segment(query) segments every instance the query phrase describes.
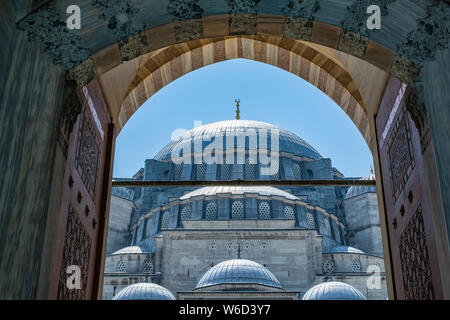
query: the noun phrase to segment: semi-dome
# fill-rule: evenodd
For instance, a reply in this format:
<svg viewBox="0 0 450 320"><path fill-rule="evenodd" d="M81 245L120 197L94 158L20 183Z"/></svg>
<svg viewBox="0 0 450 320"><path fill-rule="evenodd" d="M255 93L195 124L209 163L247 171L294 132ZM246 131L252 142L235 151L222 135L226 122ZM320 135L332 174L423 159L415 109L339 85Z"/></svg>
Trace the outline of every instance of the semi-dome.
<svg viewBox="0 0 450 320"><path fill-rule="evenodd" d="M356 248L348 246L337 246L327 249L325 253L353 253L364 254L364 252Z"/></svg>
<svg viewBox="0 0 450 320"><path fill-rule="evenodd" d="M163 287L159 285L152 283L137 283L128 286L118 292L116 296L114 296L113 300L175 300L174 295L170 291Z"/></svg>
<svg viewBox="0 0 450 320"><path fill-rule="evenodd" d="M298 200L300 199L291 194L282 190L273 187L267 186L210 186L198 189L188 193L179 198L180 200L184 200L199 196L212 196L220 194L242 195L249 194L257 194L263 196L277 196L285 198L291 200Z"/></svg>
<svg viewBox="0 0 450 320"><path fill-rule="evenodd" d="M311 288L307 291L303 297L303 300L366 300L363 294L358 290L352 286L345 283L334 281L330 281L321 283Z"/></svg>
<svg viewBox="0 0 450 320"><path fill-rule="evenodd" d="M185 143L187 139L191 138L191 153L194 149L194 141L201 139L204 135L213 137L222 136L236 136L244 131L255 129L258 139L257 143L259 148L260 136L261 130L267 130L268 144L270 149L270 134L271 130L278 130L279 134L279 152L283 152L290 153L297 156L304 156L313 159L320 159L323 157L311 145L296 135L288 131L271 124L259 121L243 120L229 120L225 121L221 121L197 127L190 130L176 139L173 140L162 149L153 159L161 161L170 159L172 151L176 147L180 147L180 143ZM203 142L203 149L212 142L211 140ZM225 149L225 143L226 139L223 139Z"/></svg>
<svg viewBox="0 0 450 320"><path fill-rule="evenodd" d="M376 193L376 187L374 186L353 186L351 187L350 187L346 194L345 199L347 199L366 193ZM371 174L367 176L360 179L361 180L375 180L375 176L372 172Z"/></svg>
<svg viewBox="0 0 450 320"><path fill-rule="evenodd" d="M197 289L226 284L254 284L279 289L283 289L280 283L272 273L265 267L260 264L250 260L244 259L232 259L219 263L207 271L199 281L195 289Z"/></svg>

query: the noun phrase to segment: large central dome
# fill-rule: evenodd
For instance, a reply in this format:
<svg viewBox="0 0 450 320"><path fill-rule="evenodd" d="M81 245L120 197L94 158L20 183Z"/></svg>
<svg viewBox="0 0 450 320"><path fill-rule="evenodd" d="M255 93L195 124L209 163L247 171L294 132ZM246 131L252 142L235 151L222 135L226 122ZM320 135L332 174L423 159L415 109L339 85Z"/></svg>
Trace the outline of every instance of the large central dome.
<svg viewBox="0 0 450 320"><path fill-rule="evenodd" d="M269 149L271 149L270 138L270 131L277 130L279 134L279 152L284 152L292 154L296 156L304 156L315 160L323 158L315 148L296 135L288 131L268 123L248 120L227 120L213 123L197 127L187 132L168 144L156 155L154 159L162 161L170 159L172 151L187 139L191 138L191 153L194 149L194 141L200 139L204 136L210 136L214 137L223 136L235 136L255 129L258 138L257 145L259 149L260 137L262 132L267 132ZM213 140L203 141L202 151L209 143ZM248 149L248 144L245 148Z"/></svg>

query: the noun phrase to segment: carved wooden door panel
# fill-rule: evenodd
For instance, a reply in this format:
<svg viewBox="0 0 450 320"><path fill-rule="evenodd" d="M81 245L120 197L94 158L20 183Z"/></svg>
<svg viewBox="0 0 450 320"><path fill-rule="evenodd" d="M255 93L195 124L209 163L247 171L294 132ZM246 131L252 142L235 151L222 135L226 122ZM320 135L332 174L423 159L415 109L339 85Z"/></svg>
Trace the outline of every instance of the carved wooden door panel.
<svg viewBox="0 0 450 320"><path fill-rule="evenodd" d="M420 136L413 120L405 105L406 84L391 76L376 119L377 136L384 194L387 225L392 264L395 293L397 299L412 299L417 300L442 298L433 229L432 225L429 198L427 194Z"/></svg>
<svg viewBox="0 0 450 320"><path fill-rule="evenodd" d="M81 112L77 117L68 141L67 158L63 185L59 224L51 287L50 299L96 299L99 282L99 265L101 260L104 237L104 231L108 205L107 201L111 178L111 168L112 142L114 138L114 130L98 82L94 80L80 90L78 94L82 103ZM74 287L75 282L73 277L69 282L73 285L68 285L67 279L80 270L80 288Z"/></svg>

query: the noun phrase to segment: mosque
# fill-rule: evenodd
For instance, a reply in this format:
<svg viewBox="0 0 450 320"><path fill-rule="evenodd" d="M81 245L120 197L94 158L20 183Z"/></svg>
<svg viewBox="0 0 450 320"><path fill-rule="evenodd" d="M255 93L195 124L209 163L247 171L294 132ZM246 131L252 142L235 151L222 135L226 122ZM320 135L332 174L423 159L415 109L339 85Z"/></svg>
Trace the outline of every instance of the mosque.
<svg viewBox="0 0 450 320"><path fill-rule="evenodd" d="M322 157L320 153L297 135L271 124L256 121L240 120L238 112L236 120L222 121L197 127L171 141L152 159L145 160L145 166L131 178L137 180L217 180L217 186L197 187L114 187L112 192L103 288L103 299L125 300L130 299L269 299L312 300L387 299L387 292L376 191L372 186L337 187L333 186L285 186L281 187L261 186L220 186L220 180L276 180L347 179L332 164L331 159ZM215 137L216 147L224 145L225 152L211 151L211 137ZM209 152L217 158L212 164L204 155ZM264 162L262 152L265 147L270 160ZM371 173L365 179L375 180L375 176ZM232 142L232 152L225 141ZM229 155L234 162L224 158Z"/></svg>

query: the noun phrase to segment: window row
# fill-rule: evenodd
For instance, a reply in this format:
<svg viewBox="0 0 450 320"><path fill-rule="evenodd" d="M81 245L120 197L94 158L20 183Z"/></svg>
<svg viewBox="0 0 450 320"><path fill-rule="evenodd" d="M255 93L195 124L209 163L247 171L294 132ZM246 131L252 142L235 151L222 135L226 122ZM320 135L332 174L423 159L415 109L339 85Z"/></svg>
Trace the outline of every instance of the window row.
<svg viewBox="0 0 450 320"><path fill-rule="evenodd" d="M334 272L335 270L335 265L333 260L329 259L325 261L323 268L324 273L330 274ZM359 261L353 260L352 260L350 268L351 268L351 272L361 272L361 265Z"/></svg>
<svg viewBox="0 0 450 320"><path fill-rule="evenodd" d="M152 273L154 272L154 268L153 263L149 260L145 260L143 263L143 273ZM127 272L127 265L125 260L120 260L116 265L116 272Z"/></svg>

